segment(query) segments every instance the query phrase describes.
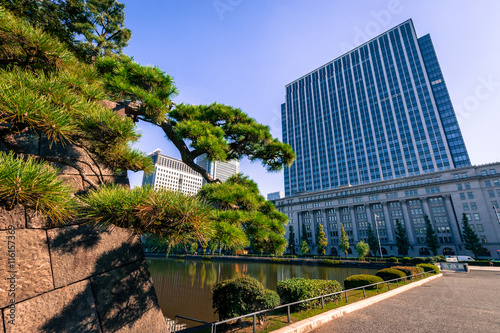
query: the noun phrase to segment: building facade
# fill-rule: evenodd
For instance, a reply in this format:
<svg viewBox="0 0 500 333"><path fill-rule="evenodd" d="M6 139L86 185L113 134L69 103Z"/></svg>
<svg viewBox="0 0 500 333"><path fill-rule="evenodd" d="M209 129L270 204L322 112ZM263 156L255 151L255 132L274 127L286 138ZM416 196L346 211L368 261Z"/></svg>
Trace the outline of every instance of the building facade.
<svg viewBox="0 0 500 333"><path fill-rule="evenodd" d="M162 155L159 149L149 154L153 160L155 167L155 172L148 174L144 173L142 185L150 185L154 187L154 189L164 189L174 191L178 191L186 194L193 195L197 193L203 184L203 177L197 172L181 161L165 155Z"/></svg>
<svg viewBox="0 0 500 333"><path fill-rule="evenodd" d="M283 191L277 191L279 192L275 192L269 193L267 195L267 200L273 201L276 200L281 199L285 197L285 195Z"/></svg>
<svg viewBox="0 0 500 333"><path fill-rule="evenodd" d="M296 161L284 171L286 197L305 191L312 192L338 188L342 186L363 184L447 170L471 165L430 36L417 37L412 21L409 20L296 80L286 86L286 102L281 106L283 141L291 145L297 156Z"/></svg>
<svg viewBox="0 0 500 333"><path fill-rule="evenodd" d="M295 235L296 253L300 253L302 225L305 225L308 240L313 254L317 251L315 237L316 225L322 223L328 242L327 255L343 255L338 246L340 237L340 224L342 223L349 237L352 255L356 257L355 244L361 240L367 240L367 226L371 225L374 231L378 231L383 255L387 256L398 255L395 239L395 224L398 219L405 228L411 247L409 256L422 256L431 254L425 244L426 226L424 220L425 215L429 216L440 243L439 254L448 255L471 255L464 247L462 239L462 214L465 213L485 248L482 257L500 259L500 217L497 211L500 203L500 162L486 165L465 167L449 170L366 184L342 187L337 189L300 194L273 201L277 208L288 216L290 221L287 227L287 240L292 227Z"/></svg>
<svg viewBox="0 0 500 333"><path fill-rule="evenodd" d="M198 157L196 163L200 166L204 168L212 177L212 178L221 180L223 182L235 174L239 173L239 160L232 160L224 162L216 161L212 161L206 158L206 155L202 155Z"/></svg>

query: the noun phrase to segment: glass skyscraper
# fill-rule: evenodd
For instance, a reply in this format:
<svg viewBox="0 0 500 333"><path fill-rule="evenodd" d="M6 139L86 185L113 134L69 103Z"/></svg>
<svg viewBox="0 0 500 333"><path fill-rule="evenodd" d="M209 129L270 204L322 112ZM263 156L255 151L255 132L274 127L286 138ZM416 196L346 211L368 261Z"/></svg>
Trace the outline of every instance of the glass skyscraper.
<svg viewBox="0 0 500 333"><path fill-rule="evenodd" d="M283 141L291 145L298 157L291 167L285 169L285 192L287 196L302 192L312 192L346 186L421 174L471 165L430 36L417 37L412 20L403 23L287 85L286 90L286 102L281 106Z"/></svg>

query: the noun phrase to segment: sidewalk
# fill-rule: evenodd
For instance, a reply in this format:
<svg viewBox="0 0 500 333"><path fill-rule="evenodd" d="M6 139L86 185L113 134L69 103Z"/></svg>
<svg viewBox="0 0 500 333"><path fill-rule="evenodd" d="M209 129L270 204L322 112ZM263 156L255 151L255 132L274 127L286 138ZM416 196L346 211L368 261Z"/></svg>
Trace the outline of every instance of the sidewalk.
<svg viewBox="0 0 500 333"><path fill-rule="evenodd" d="M500 317L499 313L500 295L500 271L493 271L486 267L480 267L489 269L473 270L469 273L444 273L443 277L368 307L343 316L333 320L312 331L316 333L354 332L361 333L439 332L469 332L496 333L500 332Z"/></svg>

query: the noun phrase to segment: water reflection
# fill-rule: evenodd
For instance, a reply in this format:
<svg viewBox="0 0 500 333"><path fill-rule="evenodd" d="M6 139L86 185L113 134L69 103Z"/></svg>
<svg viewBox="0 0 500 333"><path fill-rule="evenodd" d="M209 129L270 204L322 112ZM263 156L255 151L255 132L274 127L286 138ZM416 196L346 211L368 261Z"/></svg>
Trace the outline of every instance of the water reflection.
<svg viewBox="0 0 500 333"><path fill-rule="evenodd" d="M239 274L244 274L255 278L261 282L266 288L275 290L278 281L295 277L302 277L312 279L338 280L342 285L344 279L351 275L360 274L374 274L377 270L358 268L347 268L316 266L254 263L250 262L227 262L193 261L174 259L148 259L148 263L154 284L164 316L173 319L176 314L206 321L214 321L218 319L212 308L212 289L217 282L224 279L232 278ZM197 325L190 322L186 322L188 327Z"/></svg>

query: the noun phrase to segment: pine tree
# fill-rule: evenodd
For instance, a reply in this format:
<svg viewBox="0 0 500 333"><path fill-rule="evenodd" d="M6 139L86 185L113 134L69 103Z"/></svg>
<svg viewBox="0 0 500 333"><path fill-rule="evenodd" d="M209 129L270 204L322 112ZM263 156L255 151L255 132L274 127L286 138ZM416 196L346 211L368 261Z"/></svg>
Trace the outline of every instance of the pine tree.
<svg viewBox="0 0 500 333"><path fill-rule="evenodd" d="M426 244L431 251L435 257L438 253L439 243L436 232L435 231L428 216L424 214L424 219L426 226Z"/></svg>
<svg viewBox="0 0 500 333"><path fill-rule="evenodd" d="M379 245L378 240L372 227L371 224L368 224L367 238L367 242L369 246L371 253L371 255L375 257L379 248Z"/></svg>
<svg viewBox="0 0 500 333"><path fill-rule="evenodd" d="M395 232L396 238L396 245L398 249L399 254L404 255L402 256L407 256L410 248L410 244L406 235L406 231L399 219L396 219L396 228Z"/></svg>
<svg viewBox="0 0 500 333"><path fill-rule="evenodd" d="M349 241L348 235L347 234L342 223L341 224L341 234L339 246L339 249L345 253L345 257L347 258L348 251L350 246Z"/></svg>
<svg viewBox="0 0 500 333"><path fill-rule="evenodd" d="M295 237L294 228L291 224L289 227L289 234L288 245L289 251L291 255L295 255Z"/></svg>
<svg viewBox="0 0 500 333"><path fill-rule="evenodd" d="M316 244L318 249L317 250L319 255L325 255L327 245L328 245L323 226L321 223L317 223L316 240Z"/></svg>
<svg viewBox="0 0 500 333"><path fill-rule="evenodd" d="M483 247L478 236L472 227L469 223L468 219L465 213L463 213L462 218L462 235L465 249L471 251L474 255L476 260L480 252Z"/></svg>

